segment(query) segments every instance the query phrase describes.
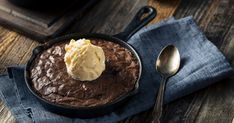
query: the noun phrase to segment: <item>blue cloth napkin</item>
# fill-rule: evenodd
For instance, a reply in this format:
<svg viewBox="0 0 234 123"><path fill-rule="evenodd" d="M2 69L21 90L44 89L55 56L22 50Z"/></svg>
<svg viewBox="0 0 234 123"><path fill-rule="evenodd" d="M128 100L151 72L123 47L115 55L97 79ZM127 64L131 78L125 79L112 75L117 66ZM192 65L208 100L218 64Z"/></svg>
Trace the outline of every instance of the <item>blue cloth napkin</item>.
<svg viewBox="0 0 234 123"><path fill-rule="evenodd" d="M173 18L144 28L135 34L128 42L138 51L143 63L143 71L142 78L140 82L140 92L132 98L129 102L110 114L96 118L88 119L70 118L52 113L44 109L38 102L29 92L24 82L24 67L14 67L8 68L8 75L1 75L0 80L0 97L14 114L18 123L28 123L32 122L39 123L93 123L107 123L116 122L138 113L146 110L152 107L154 103L159 83L161 79L160 75L156 72L154 64L157 57L161 49L168 44L173 44L178 47L182 60L180 71L168 81L166 90L165 101L167 103L180 97L184 96L207 86L229 76L232 72L232 68L220 51L209 41L207 39L197 26L191 17L176 20Z"/></svg>

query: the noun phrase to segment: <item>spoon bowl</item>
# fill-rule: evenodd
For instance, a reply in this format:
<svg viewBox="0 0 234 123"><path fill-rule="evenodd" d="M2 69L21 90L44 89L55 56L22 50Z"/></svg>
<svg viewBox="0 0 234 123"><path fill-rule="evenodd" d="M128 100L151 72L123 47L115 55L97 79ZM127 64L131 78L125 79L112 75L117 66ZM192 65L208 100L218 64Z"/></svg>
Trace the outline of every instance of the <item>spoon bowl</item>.
<svg viewBox="0 0 234 123"><path fill-rule="evenodd" d="M156 70L163 76L169 77L173 75L178 71L180 64L180 55L178 49L173 45L169 45L165 47L164 47L160 53L156 61Z"/></svg>

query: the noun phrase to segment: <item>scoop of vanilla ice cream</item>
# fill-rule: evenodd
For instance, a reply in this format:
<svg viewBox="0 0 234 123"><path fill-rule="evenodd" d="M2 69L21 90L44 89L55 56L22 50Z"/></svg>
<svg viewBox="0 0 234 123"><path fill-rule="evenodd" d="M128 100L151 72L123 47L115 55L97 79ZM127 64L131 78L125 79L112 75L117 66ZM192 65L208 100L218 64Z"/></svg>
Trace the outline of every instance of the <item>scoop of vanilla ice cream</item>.
<svg viewBox="0 0 234 123"><path fill-rule="evenodd" d="M66 66L68 74L71 75L72 78L77 79L83 81L91 81L97 79L102 73L105 69L105 57L103 49L101 47L91 44L90 40L85 39L81 39L76 41L72 39L69 44L65 46L65 51L66 51L64 59Z"/></svg>

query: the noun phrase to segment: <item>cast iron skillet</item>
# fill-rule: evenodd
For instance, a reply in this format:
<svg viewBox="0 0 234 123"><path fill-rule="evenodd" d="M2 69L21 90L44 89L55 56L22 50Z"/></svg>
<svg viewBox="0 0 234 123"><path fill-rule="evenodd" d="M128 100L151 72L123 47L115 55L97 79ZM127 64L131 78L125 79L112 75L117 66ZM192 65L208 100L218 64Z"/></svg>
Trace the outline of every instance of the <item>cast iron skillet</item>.
<svg viewBox="0 0 234 123"><path fill-rule="evenodd" d="M156 15L156 10L153 8L148 6L144 6L146 7L141 8L134 18L123 32L113 36L101 34L76 34L66 35L55 39L47 43L37 47L33 50L33 53L26 66L25 72L25 76L26 84L31 93L40 101L45 108L52 112L72 117L88 118L93 117L99 116L110 112L112 111L125 102L131 96L132 96L137 93L139 86L139 81L141 76L142 68L141 60L138 54L131 45L126 42L131 36L141 28L151 21ZM30 77L30 69L33 62L37 56L45 50L51 47L53 44L61 42L68 41L71 39L79 39L81 38L88 38L86 39L93 38L102 39L116 43L117 43L131 51L133 55L137 58L138 61L140 66L138 79L133 90L127 94L117 99L111 103L110 103L103 105L91 107L75 107L56 104L55 104L44 99L38 95L32 87L32 83Z"/></svg>

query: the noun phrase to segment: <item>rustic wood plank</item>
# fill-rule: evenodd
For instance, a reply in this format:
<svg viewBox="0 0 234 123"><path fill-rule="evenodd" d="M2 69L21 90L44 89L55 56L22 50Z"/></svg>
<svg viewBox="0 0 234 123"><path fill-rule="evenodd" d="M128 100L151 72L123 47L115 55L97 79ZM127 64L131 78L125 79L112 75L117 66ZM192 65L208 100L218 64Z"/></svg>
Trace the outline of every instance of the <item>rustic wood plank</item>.
<svg viewBox="0 0 234 123"><path fill-rule="evenodd" d="M225 123L232 122L232 120L234 116L234 107L233 102L234 100L232 96L230 96L234 94L233 90L234 84L233 85L234 79L234 78L230 78L232 79L228 79L224 80L220 83L214 85L210 87L209 88L206 92L208 95L206 99L204 101L198 116L197 117L196 122L199 123L205 122L220 123Z"/></svg>
<svg viewBox="0 0 234 123"><path fill-rule="evenodd" d="M157 8L157 17L149 24L153 24L165 19L167 19L169 17L173 16L174 13L179 5L180 5L181 1L182 0L148 0L148 5L152 6L156 8Z"/></svg>
<svg viewBox="0 0 234 123"><path fill-rule="evenodd" d="M0 123L14 123L15 121L15 120L10 111L8 111L8 109L4 106L3 102L0 102L0 112L1 118L0 119Z"/></svg>
<svg viewBox="0 0 234 123"><path fill-rule="evenodd" d="M1 35L2 39L0 45L0 60L1 64L0 67L0 71L3 72L5 71L5 67L7 66L21 64L25 64L27 60L30 56L32 50L38 43L32 41L32 40L20 35L16 33L11 31L7 31L5 34Z"/></svg>
<svg viewBox="0 0 234 123"><path fill-rule="evenodd" d="M99 2L98 5L93 8L93 10L86 14L86 16L81 20L77 20L77 22L66 32L69 33L73 32L86 33L93 32L97 33L101 33L110 34L110 35L115 34L123 30L131 20L138 10L143 6L147 4L146 0L136 0L132 1L128 0L124 1L123 0L109 1L104 0L103 2ZM104 9L99 9L101 8L106 8Z"/></svg>

